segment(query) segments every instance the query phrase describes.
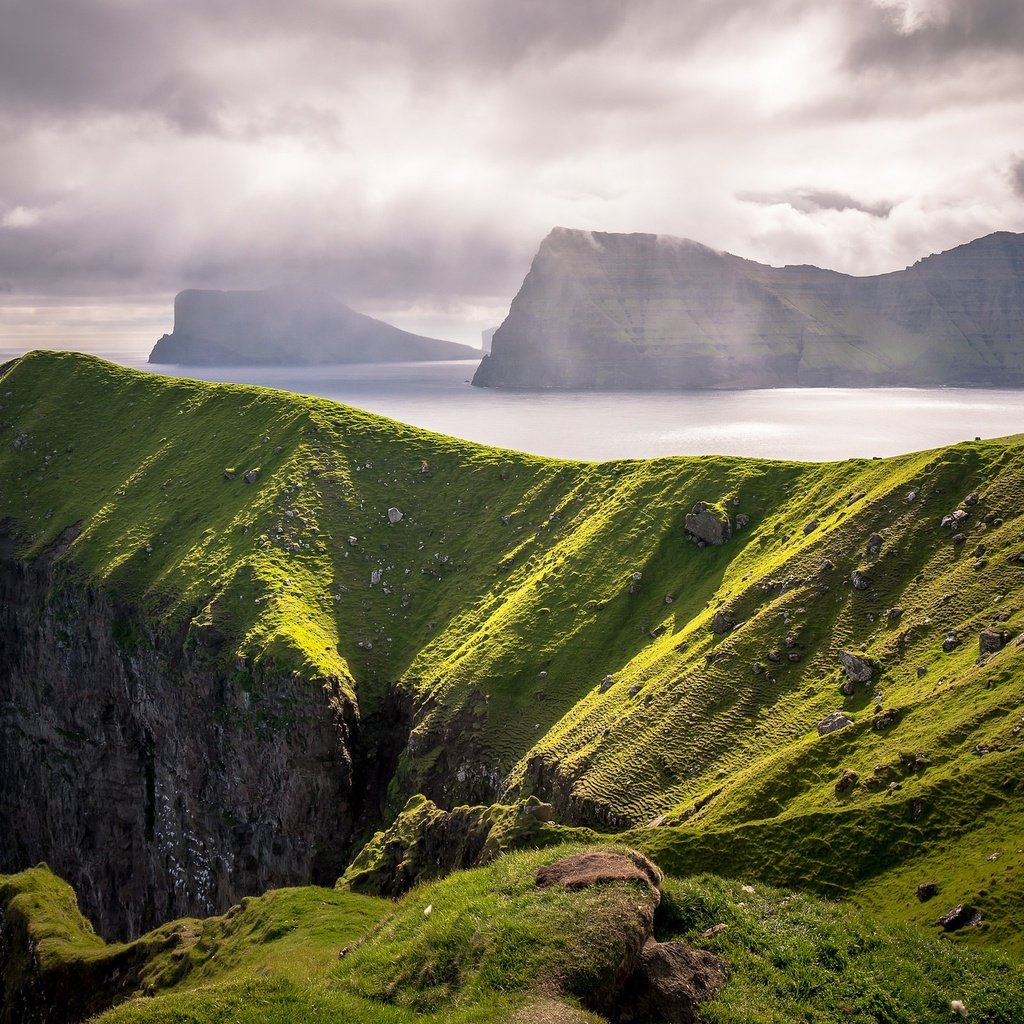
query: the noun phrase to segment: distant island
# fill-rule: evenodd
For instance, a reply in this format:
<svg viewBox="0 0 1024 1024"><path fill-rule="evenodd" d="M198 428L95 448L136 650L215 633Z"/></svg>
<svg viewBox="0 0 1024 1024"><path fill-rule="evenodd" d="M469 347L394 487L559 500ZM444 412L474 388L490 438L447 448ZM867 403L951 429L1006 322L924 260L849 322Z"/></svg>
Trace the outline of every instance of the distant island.
<svg viewBox="0 0 1024 1024"><path fill-rule="evenodd" d="M646 389L983 385L1024 386L1024 235L1000 231L923 260L904 270L871 277L855 277L811 266L770 267L687 240L660 235L602 233L558 227L547 236L472 382L480 387Z"/></svg>
<svg viewBox="0 0 1024 1024"><path fill-rule="evenodd" d="M413 334L358 312L332 296L305 290L220 291L191 289L180 292L175 298L173 332L160 338L149 356L150 364L227 365L297 365L448 360L478 358L481 351L465 345Z"/></svg>

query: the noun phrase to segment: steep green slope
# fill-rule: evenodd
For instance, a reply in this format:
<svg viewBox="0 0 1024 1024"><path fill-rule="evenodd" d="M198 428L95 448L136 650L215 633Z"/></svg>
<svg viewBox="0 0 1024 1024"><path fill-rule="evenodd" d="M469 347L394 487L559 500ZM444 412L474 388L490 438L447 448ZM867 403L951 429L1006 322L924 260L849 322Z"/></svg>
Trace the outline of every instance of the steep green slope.
<svg viewBox="0 0 1024 1024"><path fill-rule="evenodd" d="M132 943L113 947L99 941L75 909L73 891L42 867L0 880L0 959L6 956L2 1024L37 1019L69 1024L98 1009L97 1024L250 1022L292 1024L303 1022L512 1021L522 1024L582 1024L609 1019L630 1020L636 995L622 976L653 924L656 942L699 951L692 956L728 966L728 980L699 1011L707 1024L775 1024L799 1019L814 1024L908 1024L948 1018L959 1003L972 1020L1012 1024L1024 1015L1024 980L1017 964L1002 956L975 952L923 937L914 928L885 926L869 914L796 893L702 876L663 879L660 892L636 881L613 881L577 889L537 886L536 871L581 849L565 847L507 856L496 864L419 887L396 903L315 888L275 891L232 908L224 917L172 922ZM602 1004L601 1016L584 1007Z"/></svg>
<svg viewBox="0 0 1024 1024"><path fill-rule="evenodd" d="M8 368L0 386L0 511L22 557L53 557L61 571L143 606L152 622L187 631L186 644L212 643L218 660L251 682L256 665L272 664L314 680L337 679L368 723L404 702L410 728L395 770L366 783L388 791L385 819L420 791L444 806L538 795L569 825L615 830L658 823L629 837L674 869L705 868L878 900L883 915L928 923L955 902L976 902L987 923L963 932L975 941L1018 942L1008 910L1020 897L1022 661L1024 438L965 443L936 452L818 465L729 458L686 458L589 464L539 459L444 438L324 401L260 389L153 378L81 356L36 353ZM699 500L749 520L721 547L687 543L683 520ZM840 649L873 663L873 679L844 696ZM265 721L267 735L304 728L297 708ZM943 906L917 903L913 891L937 872ZM1008 643L979 659L979 635L985 627L1008 633ZM853 725L821 737L815 725L840 710ZM845 769L859 777L845 792L834 790ZM954 530L939 523L957 508L965 513Z"/></svg>

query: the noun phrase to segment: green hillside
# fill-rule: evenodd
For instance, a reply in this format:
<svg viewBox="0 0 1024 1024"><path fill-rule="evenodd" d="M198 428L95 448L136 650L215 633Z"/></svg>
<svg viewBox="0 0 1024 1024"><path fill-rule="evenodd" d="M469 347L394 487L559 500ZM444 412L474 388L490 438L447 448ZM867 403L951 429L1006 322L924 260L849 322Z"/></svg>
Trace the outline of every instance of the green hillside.
<svg viewBox="0 0 1024 1024"><path fill-rule="evenodd" d="M519 802L532 795L552 805L553 823L511 832L507 845L602 841L615 832L679 879L705 871L761 885L780 885L859 903L876 929L916 924L955 959L965 943L1020 955L1024 814L1020 731L1024 715L1024 435L888 459L805 464L709 457L591 464L537 458L442 437L327 401L263 389L151 377L80 355L33 353L4 368L0 386L0 520L18 558L53 560L60 580L87 584L141 610L154 632L211 649L210 659L246 687L248 715L226 715L223 728L258 730L268 743L305 726L301 706L260 714L263 668L337 685L367 724L402 709L398 764L382 764L361 830L386 829L411 796L421 792L441 807ZM720 546L689 543L683 522L700 501L732 519L734 535ZM961 903L980 912L973 925L943 933L937 917ZM129 662L152 638L132 627L113 637ZM869 665L872 679L847 686L840 650ZM822 736L816 727L830 712L842 712L852 724ZM387 833L373 840L361 863L368 872L390 841ZM424 880L453 865L437 853L431 866L409 865ZM723 1009L714 1020L773 1020ZM921 902L916 887L934 881L939 895ZM918 1020L894 1011L863 1020Z"/></svg>

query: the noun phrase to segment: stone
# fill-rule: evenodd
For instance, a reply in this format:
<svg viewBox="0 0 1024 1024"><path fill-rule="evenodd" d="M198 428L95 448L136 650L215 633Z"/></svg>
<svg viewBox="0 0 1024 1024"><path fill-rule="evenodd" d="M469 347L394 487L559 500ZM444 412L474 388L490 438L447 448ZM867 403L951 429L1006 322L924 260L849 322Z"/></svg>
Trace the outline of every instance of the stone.
<svg viewBox="0 0 1024 1024"><path fill-rule="evenodd" d="M883 542L881 535L877 533L873 533L868 539L866 547L866 552L869 557L876 557L880 552Z"/></svg>
<svg viewBox="0 0 1024 1024"><path fill-rule="evenodd" d="M379 584L382 579L382 569L372 569L370 576L370 586Z"/></svg>
<svg viewBox="0 0 1024 1024"><path fill-rule="evenodd" d="M693 506L692 512L685 517L684 528L689 535L708 545L722 545L731 538L733 530L728 514L719 506L701 501Z"/></svg>
<svg viewBox="0 0 1024 1024"><path fill-rule="evenodd" d="M804 535L808 535L818 528L820 522L817 518L813 518L804 525L803 530Z"/></svg>
<svg viewBox="0 0 1024 1024"><path fill-rule="evenodd" d="M853 570L850 575L850 581L855 590L862 591L867 590L871 585L872 581L870 576L859 570Z"/></svg>
<svg viewBox="0 0 1024 1024"><path fill-rule="evenodd" d="M711 631L717 635L722 635L729 632L735 626L735 619L731 612L725 609L719 609L714 614L712 618Z"/></svg>
<svg viewBox="0 0 1024 1024"><path fill-rule="evenodd" d="M387 511L387 517L390 524L395 525L403 519L403 513L396 507L390 507Z"/></svg>
<svg viewBox="0 0 1024 1024"><path fill-rule="evenodd" d="M817 724L818 735L822 736L845 728L854 724L852 719L849 718L840 711L833 711L824 716Z"/></svg>
<svg viewBox="0 0 1024 1024"><path fill-rule="evenodd" d="M873 728L878 731L881 731L888 728L894 724L898 717L898 713L896 709L888 709L877 714L873 720Z"/></svg>
<svg viewBox="0 0 1024 1024"><path fill-rule="evenodd" d="M939 917L937 923L945 931L954 931L966 927L979 927L983 919L981 913L975 908L966 904L959 904Z"/></svg>
<svg viewBox="0 0 1024 1024"><path fill-rule="evenodd" d="M730 971L726 962L712 952L693 948L681 940L658 942L652 936L643 947L635 973L625 987L620 1000L620 1010L611 1018L621 1022L654 1020L674 1024L691 1024L698 1020L701 1005L714 997L726 983ZM555 1021L555 1016L544 1019Z"/></svg>
<svg viewBox="0 0 1024 1024"><path fill-rule="evenodd" d="M821 572L830 572L834 570L835 566L831 559L826 558L821 564L820 569Z"/></svg>
<svg viewBox="0 0 1024 1024"><path fill-rule="evenodd" d="M959 636L955 631L951 631L944 637L942 644L942 649L945 653L949 653L956 649L960 644L960 640Z"/></svg>
<svg viewBox="0 0 1024 1024"><path fill-rule="evenodd" d="M917 897L922 903L939 894L939 887L937 883L933 881L921 883L917 886L916 892Z"/></svg>
<svg viewBox="0 0 1024 1024"><path fill-rule="evenodd" d="M858 774L854 771L850 769L845 769L840 778L836 783L834 788L836 795L841 795L853 789L857 784L859 780Z"/></svg>
<svg viewBox="0 0 1024 1024"><path fill-rule="evenodd" d="M735 518L735 526L736 530L740 530L746 528L751 521L748 515L740 513Z"/></svg>
<svg viewBox="0 0 1024 1024"><path fill-rule="evenodd" d="M897 625L900 621L903 614L903 609L897 605L888 609L886 615L888 624L891 626Z"/></svg>
<svg viewBox="0 0 1024 1024"><path fill-rule="evenodd" d="M871 681L875 667L872 662L846 651L840 650L837 655L849 682L854 683L866 683Z"/></svg>
<svg viewBox="0 0 1024 1024"><path fill-rule="evenodd" d="M233 468L224 468L223 473L224 479L231 481L237 478L237 471Z"/></svg>
<svg viewBox="0 0 1024 1024"><path fill-rule="evenodd" d="M357 537L353 536L349 536L347 539L348 546L352 547L356 547L358 543Z"/></svg>
<svg viewBox="0 0 1024 1024"><path fill-rule="evenodd" d="M1007 631L999 631L991 629L983 629L979 636L979 652L981 656L993 654L1001 650L1009 638Z"/></svg>
<svg viewBox="0 0 1024 1024"><path fill-rule="evenodd" d="M760 662L754 662L752 666L752 673L756 676L761 676L765 670L765 666Z"/></svg>
<svg viewBox="0 0 1024 1024"><path fill-rule="evenodd" d="M599 693L606 693L614 684L614 678L610 675L606 675L602 680L599 686Z"/></svg>
<svg viewBox="0 0 1024 1024"><path fill-rule="evenodd" d="M246 472L243 477L244 481L249 484L255 484L260 477L260 473L258 469L253 469Z"/></svg>
<svg viewBox="0 0 1024 1024"><path fill-rule="evenodd" d="M963 521L968 517L968 512L963 509L957 509L952 513L943 517L939 526L948 528L952 531L955 532Z"/></svg>
<svg viewBox="0 0 1024 1024"><path fill-rule="evenodd" d="M963 500L962 504L971 507L976 506L979 502L979 496L977 492L970 492Z"/></svg>
<svg viewBox="0 0 1024 1024"><path fill-rule="evenodd" d="M953 534L951 539L953 544L957 546L964 544L966 541L966 535L960 532Z"/></svg>
<svg viewBox="0 0 1024 1024"><path fill-rule="evenodd" d="M905 500L908 504L916 501L920 491L916 488L909 490L905 496Z"/></svg>

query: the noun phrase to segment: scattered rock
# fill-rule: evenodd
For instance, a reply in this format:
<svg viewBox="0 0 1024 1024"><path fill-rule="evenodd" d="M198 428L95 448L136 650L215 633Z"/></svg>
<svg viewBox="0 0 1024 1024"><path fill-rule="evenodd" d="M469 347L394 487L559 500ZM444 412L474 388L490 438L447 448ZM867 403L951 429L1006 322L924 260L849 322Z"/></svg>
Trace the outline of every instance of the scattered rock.
<svg viewBox="0 0 1024 1024"><path fill-rule="evenodd" d="M707 939L715 936L728 929L728 925L724 923L719 923L706 929L701 933L701 937Z"/></svg>
<svg viewBox="0 0 1024 1024"><path fill-rule="evenodd" d="M356 547L358 543L358 538L354 536L350 536L347 538L347 542L350 547Z"/></svg>
<svg viewBox="0 0 1024 1024"><path fill-rule="evenodd" d="M803 530L804 535L808 535L818 528L820 524L819 520L817 518L813 518L804 525Z"/></svg>
<svg viewBox="0 0 1024 1024"><path fill-rule="evenodd" d="M880 534L874 533L867 539L866 552L869 557L877 557L881 550L883 539Z"/></svg>
<svg viewBox="0 0 1024 1024"><path fill-rule="evenodd" d="M237 479L237 470L229 467L224 469L223 472L224 479L231 481Z"/></svg>
<svg viewBox="0 0 1024 1024"><path fill-rule="evenodd" d="M915 488L908 492L905 496L905 500L908 504L916 501L918 497L919 493L919 489Z"/></svg>
<svg viewBox="0 0 1024 1024"><path fill-rule="evenodd" d="M944 914L938 919L937 924L946 931L954 931L966 927L979 927L983 920L982 914L974 907L964 904L959 904Z"/></svg>
<svg viewBox="0 0 1024 1024"><path fill-rule="evenodd" d="M950 528L951 532L956 532L962 522L968 517L969 513L963 509L956 509L953 513L944 516L940 522L940 527Z"/></svg>
<svg viewBox="0 0 1024 1024"><path fill-rule="evenodd" d="M835 566L831 559L826 558L822 563L820 567L820 572L830 572L834 570Z"/></svg>
<svg viewBox="0 0 1024 1024"><path fill-rule="evenodd" d="M871 585L872 581L870 576L859 570L853 570L850 575L850 581L854 588L859 591L867 590Z"/></svg>
<svg viewBox="0 0 1024 1024"><path fill-rule="evenodd" d="M958 634L954 631L950 631L944 638L942 644L942 649L945 653L949 653L956 649L960 644L960 639Z"/></svg>
<svg viewBox="0 0 1024 1024"><path fill-rule="evenodd" d="M874 664L868 660L843 650L838 652L838 658L850 683L866 683L872 680L874 669Z"/></svg>
<svg viewBox="0 0 1024 1024"><path fill-rule="evenodd" d="M765 670L765 666L760 662L755 662L752 666L752 671L755 676L761 676Z"/></svg>
<svg viewBox="0 0 1024 1024"><path fill-rule="evenodd" d="M599 686L599 693L606 693L614 684L614 678L610 675L606 675L602 680Z"/></svg>
<svg viewBox="0 0 1024 1024"><path fill-rule="evenodd" d="M725 609L719 609L714 614L712 619L711 628L712 632L719 636L729 632L735 626L735 619L732 613Z"/></svg>
<svg viewBox="0 0 1024 1024"><path fill-rule="evenodd" d="M701 501L694 505L691 513L685 516L684 529L691 537L710 545L721 545L732 537L732 525L727 513L720 506Z"/></svg>
<svg viewBox="0 0 1024 1024"><path fill-rule="evenodd" d="M841 795L849 791L855 787L859 780L859 775L854 771L849 769L845 769L834 787L836 795Z"/></svg>
<svg viewBox="0 0 1024 1024"><path fill-rule="evenodd" d="M989 629L983 629L979 636L979 650L980 656L990 655L996 653L1002 649L1010 638L1009 632L1004 630L1000 631Z"/></svg>
<svg viewBox="0 0 1024 1024"><path fill-rule="evenodd" d="M735 526L736 530L744 529L749 525L750 521L749 517L747 515L740 513L735 518Z"/></svg>
<svg viewBox="0 0 1024 1024"><path fill-rule="evenodd" d="M395 525L403 519L403 513L396 507L390 507L387 511L387 517L390 524Z"/></svg>
<svg viewBox="0 0 1024 1024"><path fill-rule="evenodd" d="M897 605L888 609L886 615L889 626L894 626L899 623L903 614L903 609Z"/></svg>
<svg viewBox="0 0 1024 1024"><path fill-rule="evenodd" d="M246 483L251 484L255 484L260 476L260 471L257 469L251 469L244 474L243 478Z"/></svg>
<svg viewBox="0 0 1024 1024"><path fill-rule="evenodd" d="M817 725L817 730L819 735L825 735L842 729L854 724L852 720L839 711L834 711L827 714Z"/></svg>
<svg viewBox="0 0 1024 1024"><path fill-rule="evenodd" d="M896 709L890 709L882 711L873 718L873 729L880 731L890 727L895 723L898 717L898 713Z"/></svg>
<svg viewBox="0 0 1024 1024"><path fill-rule="evenodd" d="M979 496L977 492L970 492L963 500L962 504L971 507L976 506L979 502Z"/></svg>
<svg viewBox="0 0 1024 1024"><path fill-rule="evenodd" d="M952 543L956 546L963 545L966 541L966 535L958 532L953 535L951 539Z"/></svg>
<svg viewBox="0 0 1024 1024"><path fill-rule="evenodd" d="M379 584L382 579L382 569L372 569L370 576L370 582L371 586Z"/></svg>

